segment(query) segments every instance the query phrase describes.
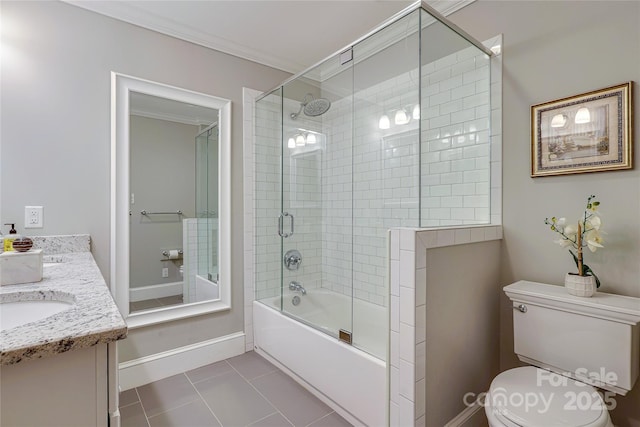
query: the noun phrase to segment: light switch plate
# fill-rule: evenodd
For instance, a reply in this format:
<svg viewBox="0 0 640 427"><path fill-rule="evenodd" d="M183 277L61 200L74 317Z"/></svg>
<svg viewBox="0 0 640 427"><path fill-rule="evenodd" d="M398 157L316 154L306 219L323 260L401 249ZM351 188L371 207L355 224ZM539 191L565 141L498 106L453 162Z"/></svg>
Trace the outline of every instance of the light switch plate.
<svg viewBox="0 0 640 427"><path fill-rule="evenodd" d="M43 228L43 206L25 206L25 215L24 228Z"/></svg>

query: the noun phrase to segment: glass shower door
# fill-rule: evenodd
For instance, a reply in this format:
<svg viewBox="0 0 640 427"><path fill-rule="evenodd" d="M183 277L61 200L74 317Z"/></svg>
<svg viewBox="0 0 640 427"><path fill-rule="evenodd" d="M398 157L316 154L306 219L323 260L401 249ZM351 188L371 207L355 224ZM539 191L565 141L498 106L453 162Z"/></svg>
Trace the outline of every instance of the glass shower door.
<svg viewBox="0 0 640 427"><path fill-rule="evenodd" d="M198 247L197 276L216 283L218 279L218 125L214 124L199 134L196 138L196 207Z"/></svg>
<svg viewBox="0 0 640 427"><path fill-rule="evenodd" d="M335 337L351 343L353 286L352 195L352 65L350 60L341 61L342 54L332 58L283 86L281 209L279 221L281 240L281 262L282 312Z"/></svg>

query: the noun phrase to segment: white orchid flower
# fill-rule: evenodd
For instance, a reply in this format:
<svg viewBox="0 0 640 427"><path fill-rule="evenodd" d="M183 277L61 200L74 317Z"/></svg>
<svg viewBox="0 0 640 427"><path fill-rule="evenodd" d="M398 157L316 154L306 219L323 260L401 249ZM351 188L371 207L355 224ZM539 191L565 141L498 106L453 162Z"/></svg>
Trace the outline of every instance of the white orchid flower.
<svg viewBox="0 0 640 427"><path fill-rule="evenodd" d="M553 242L564 248L565 247L567 247L573 245L573 244L574 243L569 240L562 238L556 240Z"/></svg>
<svg viewBox="0 0 640 427"><path fill-rule="evenodd" d="M587 225L591 228L597 230L599 230L601 226L601 221L600 217L596 216L592 216L591 218L587 219L586 224Z"/></svg>
<svg viewBox="0 0 640 427"><path fill-rule="evenodd" d="M595 252L598 248L604 248L604 246L598 243L594 240L588 240L587 243L587 245L589 249L591 252Z"/></svg>
<svg viewBox="0 0 640 427"><path fill-rule="evenodd" d="M583 262L583 248L588 247L591 252L595 252L598 248L603 248L603 240L601 234L607 234L601 229L602 222L597 211L600 204L595 195L590 195L587 200L587 205L581 216L575 224L566 224L566 218L547 217L544 222L554 232L559 234L561 237L553 242L564 248L571 247L577 250L577 254L569 250L579 270L579 275L590 275L595 278L597 287L600 287L600 281L592 269Z"/></svg>
<svg viewBox="0 0 640 427"><path fill-rule="evenodd" d="M564 227L564 234L570 237L573 236L575 236L577 233L577 225L576 225L571 224Z"/></svg>
<svg viewBox="0 0 640 427"><path fill-rule="evenodd" d="M595 229L592 230L585 233L584 238L590 251L595 252L599 248L605 248L602 244L603 240L601 236L599 231Z"/></svg>

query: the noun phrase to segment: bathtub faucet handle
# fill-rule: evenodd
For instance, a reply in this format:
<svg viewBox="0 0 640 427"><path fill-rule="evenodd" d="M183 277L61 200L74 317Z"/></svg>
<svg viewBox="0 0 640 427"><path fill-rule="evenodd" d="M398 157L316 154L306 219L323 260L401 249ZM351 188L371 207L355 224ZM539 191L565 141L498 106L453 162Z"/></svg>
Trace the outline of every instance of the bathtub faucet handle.
<svg viewBox="0 0 640 427"><path fill-rule="evenodd" d="M302 254L297 250L293 249L288 251L287 251L284 257L284 263L286 268L291 271L298 270L299 267L302 261Z"/></svg>

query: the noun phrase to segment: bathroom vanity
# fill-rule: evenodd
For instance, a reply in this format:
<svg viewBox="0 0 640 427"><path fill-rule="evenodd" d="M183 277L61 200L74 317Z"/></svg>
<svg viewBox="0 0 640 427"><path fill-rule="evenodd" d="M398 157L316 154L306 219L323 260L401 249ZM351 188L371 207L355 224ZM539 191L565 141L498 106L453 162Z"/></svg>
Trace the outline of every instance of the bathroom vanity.
<svg viewBox="0 0 640 427"><path fill-rule="evenodd" d="M103 278L89 250L89 236L80 236L82 250L77 252L60 252L78 249L56 242L64 236L43 239L44 253L43 278L40 282L0 287L0 327L0 425L15 426L98 426L119 425L118 408L116 341L126 337L127 327L114 302Z"/></svg>

